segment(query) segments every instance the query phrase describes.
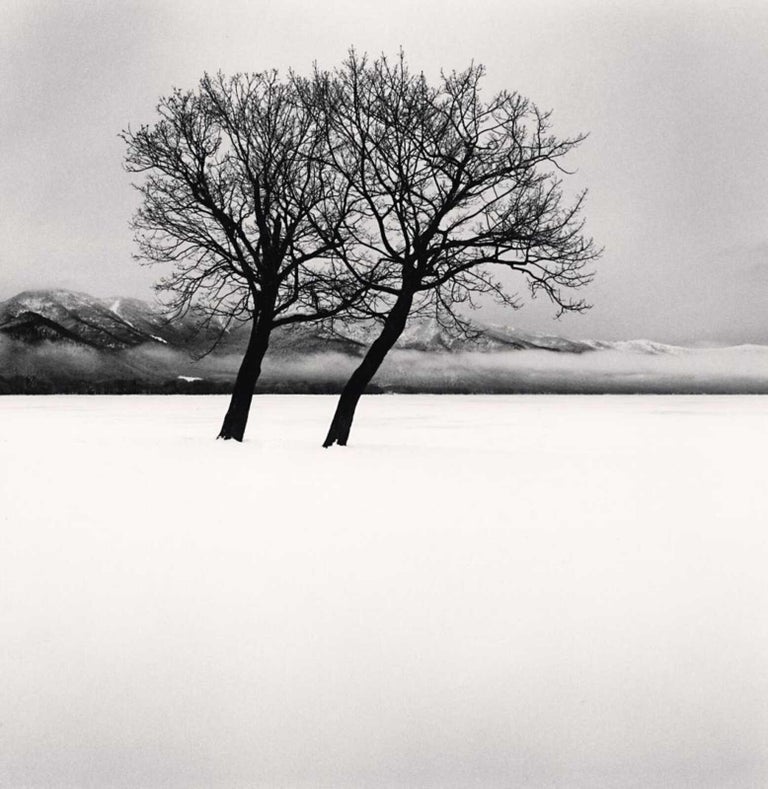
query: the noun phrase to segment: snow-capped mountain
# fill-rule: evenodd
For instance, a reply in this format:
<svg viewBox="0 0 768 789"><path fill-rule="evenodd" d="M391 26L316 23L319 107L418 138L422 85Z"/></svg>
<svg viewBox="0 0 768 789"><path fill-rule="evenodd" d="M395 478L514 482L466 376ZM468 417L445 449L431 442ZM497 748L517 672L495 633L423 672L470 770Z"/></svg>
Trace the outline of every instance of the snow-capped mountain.
<svg viewBox="0 0 768 789"><path fill-rule="evenodd" d="M99 298L83 293L59 289L23 291L0 305L0 334L31 346L45 341L86 347L101 351L114 352L140 347L164 347L197 356L212 348L215 355L242 353L248 340L249 326L235 322L227 328L215 322L204 326L199 318L190 314L171 319L161 305L127 297ZM363 342L356 338L330 334L312 326L284 327L275 332L272 339L272 352L305 354L331 350L356 355L363 349Z"/></svg>
<svg viewBox="0 0 768 789"><path fill-rule="evenodd" d="M249 337L249 325L200 326L193 315L171 320L160 307L132 298L99 298L65 290L26 291L0 304L0 392L229 392ZM381 391L509 393L525 392L768 392L768 346L709 349L684 348L643 340L615 342L570 339L521 331L507 326L477 324L469 333L450 330L433 320L416 319L409 324L373 383ZM338 392L379 330L375 324L296 325L274 331L260 384L261 390L287 392Z"/></svg>
<svg viewBox="0 0 768 789"><path fill-rule="evenodd" d="M161 307L133 298L118 297L103 299L66 289L25 291L0 304L0 334L29 344L44 341L76 344L104 351L119 351L145 345L165 346L195 354L209 348L222 332L215 326L201 328L192 315L170 320ZM675 348L645 341L618 343L568 340L560 337L530 333L503 326L477 326L468 334L441 326L437 321L420 319L410 322L398 343L398 348L435 352L520 350L533 349L567 353L581 353L615 347L642 353L670 353ZM336 328L332 333L325 327L304 325L281 329L274 333L271 352L285 354L306 354L325 351L333 351L358 356L376 335L377 327L369 323ZM242 351L247 341L248 326L237 324L226 330L214 353L233 353Z"/></svg>
<svg viewBox="0 0 768 789"><path fill-rule="evenodd" d="M137 299L125 298L101 299L82 293L58 289L25 291L0 304L0 332L15 339L31 343L47 340L54 342L63 341L110 351L122 350L148 343L181 346L188 344L195 333L195 327L188 318L170 323L157 308Z"/></svg>

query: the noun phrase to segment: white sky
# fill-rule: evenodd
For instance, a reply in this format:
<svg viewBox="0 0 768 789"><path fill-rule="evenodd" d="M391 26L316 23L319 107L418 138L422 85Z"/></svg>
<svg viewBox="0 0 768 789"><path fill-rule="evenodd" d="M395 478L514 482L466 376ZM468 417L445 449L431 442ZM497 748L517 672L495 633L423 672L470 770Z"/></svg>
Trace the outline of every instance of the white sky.
<svg viewBox="0 0 768 789"><path fill-rule="evenodd" d="M484 317L531 329L575 336L611 338L646 337L666 341L768 342L768 3L681 0L657 2L466 0L278 2L253 1L52 2L43 0L0 0L0 299L28 287L63 286L95 293L148 296L156 272L140 268L131 258L133 244L127 223L137 203L122 167L123 145L116 135L125 125L151 121L156 100L173 86L192 88L205 70L308 69L315 58L325 67L339 63L350 45L375 54L403 46L412 66L435 75L440 67L463 68L472 58L488 66L487 89L511 88L554 110L555 133L591 132L591 136L570 162L579 169L573 185L589 187L588 230L606 249L597 280L589 290L592 312L553 323L545 302L512 314L492 309Z"/></svg>

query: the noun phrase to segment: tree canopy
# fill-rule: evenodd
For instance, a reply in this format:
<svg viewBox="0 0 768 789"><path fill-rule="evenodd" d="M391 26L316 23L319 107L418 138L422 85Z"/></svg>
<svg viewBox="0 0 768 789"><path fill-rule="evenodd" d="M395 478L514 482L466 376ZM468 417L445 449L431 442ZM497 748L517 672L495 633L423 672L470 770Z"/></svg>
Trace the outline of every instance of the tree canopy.
<svg viewBox="0 0 768 789"><path fill-rule="evenodd" d="M121 134L127 146L126 168L144 177L137 186L143 201L132 222L141 257L151 263L170 264L170 268L157 287L169 296L172 309L179 313L194 307L210 318L219 316L225 329L231 321L250 320L253 324L251 343L245 355L222 436L242 439L252 394L272 329L278 326L327 318L347 308L361 290L336 253L343 238L342 222L349 207L344 186L328 163L327 138L291 79L281 79L276 73L204 76L196 91L174 91L157 105L158 122Z"/></svg>
<svg viewBox="0 0 768 789"><path fill-rule="evenodd" d="M242 439L254 388L273 328L304 321L375 318L381 329L344 389L324 445L346 444L359 398L402 332L410 316L430 313L442 325L468 331L468 310L491 297L514 309L522 303L511 283L522 279L533 297L545 295L558 313L588 308L576 291L592 279L590 265L601 253L585 233L581 214L585 193L566 200L563 189L564 159L586 136L559 137L552 132L551 115L518 93L502 91L485 99L481 89L486 70L475 63L464 70L442 73L435 83L409 69L404 57L368 59L352 50L340 67L304 78L292 73L282 79L275 73L203 76L196 91L175 91L158 103L158 122L124 134L127 170L144 176L138 187L143 201L133 221L141 258L172 267L159 283L177 312L195 308L224 321L251 320L252 332L220 436Z"/></svg>
<svg viewBox="0 0 768 789"><path fill-rule="evenodd" d="M485 69L475 64L460 72L443 73L434 86L420 73L411 73L402 54L392 62L384 56L372 61L352 51L342 66L330 72L316 71L312 85L316 96L320 97L330 165L342 182L354 210L352 223L341 222L348 242L342 252L346 267L369 294L360 308L383 318L383 329L343 393L325 444L346 443L357 399L404 328L408 315L430 311L439 322L464 327L468 324L462 306L476 306L484 293L511 307L521 306L516 294L510 291L508 272L524 277L533 296L546 295L559 313L587 309L587 303L573 293L591 280L589 264L600 255L592 240L585 235L581 215L585 194L580 192L570 204L563 196L561 160L585 139L584 135L559 138L551 131L551 115L517 93L502 91L484 101L480 91Z"/></svg>

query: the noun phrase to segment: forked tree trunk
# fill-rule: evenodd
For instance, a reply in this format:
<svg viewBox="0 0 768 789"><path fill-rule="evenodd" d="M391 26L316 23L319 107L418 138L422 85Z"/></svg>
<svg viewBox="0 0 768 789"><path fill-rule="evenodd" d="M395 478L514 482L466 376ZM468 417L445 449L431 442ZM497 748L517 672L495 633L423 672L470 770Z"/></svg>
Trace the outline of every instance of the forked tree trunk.
<svg viewBox="0 0 768 789"><path fill-rule="evenodd" d="M402 291L385 321L382 331L367 351L361 363L352 374L342 392L328 433L323 445L326 449L335 443L341 446L346 446L349 436L357 404L366 387L371 381L388 353L402 333L413 301L413 292Z"/></svg>
<svg viewBox="0 0 768 789"><path fill-rule="evenodd" d="M217 438L232 439L242 442L256 383L261 371L261 364L268 347L272 325L272 313L262 310L253 324L247 348L235 382L228 410L225 416L221 430Z"/></svg>

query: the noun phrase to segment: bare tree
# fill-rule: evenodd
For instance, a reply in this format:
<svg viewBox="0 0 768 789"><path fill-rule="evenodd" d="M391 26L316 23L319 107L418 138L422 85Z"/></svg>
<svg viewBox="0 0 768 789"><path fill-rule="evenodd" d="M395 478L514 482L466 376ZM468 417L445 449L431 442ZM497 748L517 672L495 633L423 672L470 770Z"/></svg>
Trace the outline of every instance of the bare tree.
<svg viewBox="0 0 768 789"><path fill-rule="evenodd" d="M486 293L512 308L521 305L500 274L513 271L525 277L532 295L545 294L560 312L586 310L585 302L566 295L591 281L587 265L600 255L590 238L584 237L580 214L584 192L566 206L561 187L561 159L583 141L584 135L559 139L550 132L550 115L517 93L501 92L484 102L479 92L485 68L476 64L459 73L442 74L437 85L430 85L423 74L410 73L402 54L393 63L383 56L371 62L352 51L342 66L331 73L316 70L312 86L328 141L328 162L340 178L356 213L355 224L340 223L350 242L341 254L346 267L369 296L355 308L381 320L381 330L343 390L323 446L346 445L359 398L404 329L409 315L431 311L440 323L467 328L464 308L476 306L478 297ZM301 89L309 96L308 82Z"/></svg>
<svg viewBox="0 0 768 789"><path fill-rule="evenodd" d="M171 273L160 281L157 287L170 296L170 306L177 315L194 308L225 329L233 322L251 321L250 336L219 438L242 440L253 395L272 330L279 326L323 319L343 311L361 295L363 286L336 254L347 228L355 226L348 213L347 186L330 164L327 134L321 133L310 108L301 99L294 80L281 80L275 72L228 77L204 75L196 91L175 91L158 103L159 120L153 125L121 133L127 145L126 166L130 172L145 174L138 188L144 200L132 223L143 260L173 265Z"/></svg>

